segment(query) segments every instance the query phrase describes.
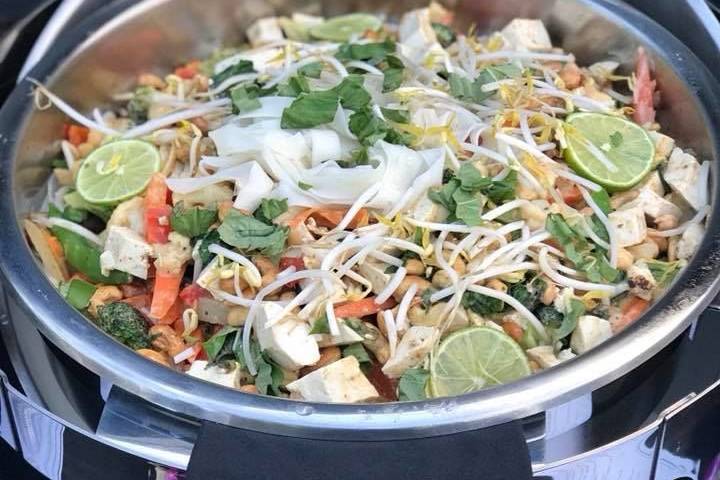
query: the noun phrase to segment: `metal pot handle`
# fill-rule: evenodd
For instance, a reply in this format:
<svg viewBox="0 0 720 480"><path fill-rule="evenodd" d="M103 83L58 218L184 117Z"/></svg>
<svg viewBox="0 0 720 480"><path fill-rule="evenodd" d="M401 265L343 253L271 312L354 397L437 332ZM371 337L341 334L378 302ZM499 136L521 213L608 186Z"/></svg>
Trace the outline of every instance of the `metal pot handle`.
<svg viewBox="0 0 720 480"><path fill-rule="evenodd" d="M246 479L251 476L254 480L285 478L290 479L300 478L312 480L343 478L349 480L373 478L386 478L415 480L449 478L456 480L472 479L495 480L523 480L533 478L527 444L520 423L514 421L488 428L455 434L428 438L387 441L351 441L323 440L282 436L229 427L211 422L204 422L191 456L187 472L187 480L202 480L210 478L222 478L226 480Z"/></svg>

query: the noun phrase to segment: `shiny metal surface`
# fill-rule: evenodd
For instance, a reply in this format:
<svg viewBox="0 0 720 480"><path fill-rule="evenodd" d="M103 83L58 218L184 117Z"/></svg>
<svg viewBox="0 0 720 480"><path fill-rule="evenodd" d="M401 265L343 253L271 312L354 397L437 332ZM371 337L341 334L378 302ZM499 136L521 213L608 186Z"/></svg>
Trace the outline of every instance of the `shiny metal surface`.
<svg viewBox="0 0 720 480"><path fill-rule="evenodd" d="M27 96L31 86L22 81L0 114L0 218L6 219L0 237L0 264L17 300L27 309L38 328L70 356L115 384L151 402L202 419L280 434L319 438L387 439L408 438L470 430L528 416L558 405L620 377L650 357L683 331L717 291L716 266L720 254L719 213L714 207L709 232L698 254L672 287L667 295L631 328L584 356L516 383L449 399L386 405L339 405L309 404L245 394L202 382L147 361L103 334L65 303L48 283L26 245L16 220L36 207L49 172L47 162L57 146L62 118L56 111L33 112ZM62 39L30 75L47 81L51 88L77 106L85 108L109 101L109 95L130 85L138 72L167 69L189 58L202 58L222 43L231 44L239 40L245 27L255 18L279 12L300 11L334 13L359 9L361 3L301 2L150 0L125 10L126 2L115 3L79 25L77 30ZM502 2L470 0L456 3L457 18L467 24L474 20L481 29L500 27L513 16L542 17L559 44L576 54L584 64L611 56L628 66L637 45L645 45L655 61L663 100L659 115L669 134L707 159L717 159L720 112L717 87L692 53L655 24L616 1L546 0L531 2L509 0ZM425 2L397 2L376 8L394 14ZM712 179L718 185L718 170L713 163Z"/></svg>

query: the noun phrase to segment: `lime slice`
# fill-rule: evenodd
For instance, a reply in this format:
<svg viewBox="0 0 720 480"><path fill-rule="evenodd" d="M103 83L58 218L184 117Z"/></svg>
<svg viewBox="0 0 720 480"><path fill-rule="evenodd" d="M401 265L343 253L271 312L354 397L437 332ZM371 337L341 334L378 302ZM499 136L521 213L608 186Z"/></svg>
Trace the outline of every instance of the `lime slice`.
<svg viewBox="0 0 720 480"><path fill-rule="evenodd" d="M654 143L643 128L632 122L618 117L595 113L579 113L568 116L565 130L567 145L564 155L567 162L576 172L612 191L626 190L640 182L652 168L655 151ZM588 147L588 141L596 148Z"/></svg>
<svg viewBox="0 0 720 480"><path fill-rule="evenodd" d="M527 358L522 348L504 332L488 327L470 327L450 334L440 345L437 352L432 359L430 369L430 388L434 397L453 396L475 391L488 386L508 383L529 375L531 371Z"/></svg>
<svg viewBox="0 0 720 480"><path fill-rule="evenodd" d="M368 30L377 30L382 26L382 21L375 16L369 14L357 13L334 17L318 25L314 26L310 29L310 35L318 39L339 42L348 41L352 36L361 34Z"/></svg>
<svg viewBox="0 0 720 480"><path fill-rule="evenodd" d="M113 204L136 195L143 191L149 182L151 175L159 170L160 164L160 156L155 146L147 142L136 140L118 140L104 145L92 152L83 162L79 170L76 181L76 188L78 192L86 201L97 204Z"/></svg>

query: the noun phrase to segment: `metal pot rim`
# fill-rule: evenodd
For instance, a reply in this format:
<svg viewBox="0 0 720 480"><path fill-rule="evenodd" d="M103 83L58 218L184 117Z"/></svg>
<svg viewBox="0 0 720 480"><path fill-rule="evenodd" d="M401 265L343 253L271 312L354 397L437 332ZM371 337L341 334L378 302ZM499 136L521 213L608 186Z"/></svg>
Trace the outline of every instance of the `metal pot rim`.
<svg viewBox="0 0 720 480"><path fill-rule="evenodd" d="M44 335L73 358L105 379L155 404L198 418L276 434L317 438L372 439L381 431L388 440L454 433L496 424L531 415L607 384L649 359L682 332L710 301L720 285L713 273L720 249L720 213L714 208L708 222L709 228L697 254L664 296L638 322L587 354L516 382L457 397L416 402L363 405L317 404L246 394L192 378L149 361L100 332L84 317L66 303L48 281L26 245L19 222L7 220L0 244L0 267L12 292ZM631 8L608 0L576 0L633 32L658 55L663 57L682 79L693 72L697 104L714 131L720 131L720 91L704 65L681 43L661 27ZM28 76L42 79L52 74L69 54L82 54L82 46L104 31L169 0L150 0L131 7L131 2L126 0L114 3L95 13L62 39ZM0 166L0 218L16 218L14 195L14 141L8 141L20 133L32 105L28 98L30 83L24 79L14 90L0 113L0 129L6 141L0 143L0 158L6 159ZM720 139L712 138L714 159L720 150ZM720 175L717 168L712 168L713 183L717 186ZM672 60L674 53L685 59L680 66Z"/></svg>

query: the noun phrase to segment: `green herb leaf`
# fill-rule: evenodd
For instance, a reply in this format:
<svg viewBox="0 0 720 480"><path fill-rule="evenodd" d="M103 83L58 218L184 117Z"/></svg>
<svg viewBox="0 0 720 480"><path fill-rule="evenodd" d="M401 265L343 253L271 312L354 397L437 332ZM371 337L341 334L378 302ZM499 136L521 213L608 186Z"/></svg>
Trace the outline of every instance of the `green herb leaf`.
<svg viewBox="0 0 720 480"><path fill-rule="evenodd" d="M252 61L246 60L239 60L238 62L225 69L219 73L211 77L212 83L213 86L217 86L227 79L233 76L247 73L251 73L255 72Z"/></svg>
<svg viewBox="0 0 720 480"><path fill-rule="evenodd" d="M433 22L431 25L441 46L445 49L456 41L456 34L451 28L446 25L439 23Z"/></svg>
<svg viewBox="0 0 720 480"><path fill-rule="evenodd" d="M226 325L220 330L207 340L203 342L203 348L207 356L210 363L214 363L224 346L229 335L233 334L238 331L238 328Z"/></svg>
<svg viewBox="0 0 720 480"><path fill-rule="evenodd" d="M359 44L350 44L346 43L339 46L338 50L335 57L342 61L346 61L357 60L366 61L372 64L378 63L390 54L396 52L396 45L392 40L388 39L382 42Z"/></svg>
<svg viewBox="0 0 720 480"><path fill-rule="evenodd" d="M77 191L69 191L63 198L67 206L80 210L84 210L106 222L108 221L111 216L114 209L114 206L99 205L91 203L82 198Z"/></svg>
<svg viewBox="0 0 720 480"><path fill-rule="evenodd" d="M258 209L254 213L255 218L268 224L271 224L274 219L288 210L288 206L287 199L263 199Z"/></svg>
<svg viewBox="0 0 720 480"><path fill-rule="evenodd" d="M613 148L617 148L621 145L623 141L623 137L621 133L618 131L616 131L609 135L610 144Z"/></svg>
<svg viewBox="0 0 720 480"><path fill-rule="evenodd" d="M303 93L307 93L310 92L309 84L306 78L301 75L296 75L291 77L285 82L278 85L277 94L280 96L296 97Z"/></svg>
<svg viewBox="0 0 720 480"><path fill-rule="evenodd" d="M460 188L453 193L452 198L455 203L455 217L470 226L480 226L483 222L481 215L484 202L484 198L480 195Z"/></svg>
<svg viewBox="0 0 720 480"><path fill-rule="evenodd" d="M610 196L606 190L601 188L600 190L596 191L591 191L590 196L598 206L603 213L607 216L612 210L610 200Z"/></svg>
<svg viewBox="0 0 720 480"><path fill-rule="evenodd" d="M50 167L54 169L56 168L63 169L67 169L67 162L62 158L55 158L50 161Z"/></svg>
<svg viewBox="0 0 720 480"><path fill-rule="evenodd" d="M666 288L672 281L676 275L683 266L685 262L679 261L669 262L657 260L644 260L647 266L656 281L659 288Z"/></svg>
<svg viewBox="0 0 720 480"><path fill-rule="evenodd" d="M398 384L398 400L403 401L413 401L422 400L427 398L426 391L426 385L430 374L427 370L420 368L412 368L405 371L401 377Z"/></svg>
<svg viewBox="0 0 720 480"><path fill-rule="evenodd" d="M300 181L298 181L298 187L302 190L307 191L315 187L307 183Z"/></svg>
<svg viewBox="0 0 720 480"><path fill-rule="evenodd" d="M460 180L462 188L469 191L475 191L487 188L491 185L492 179L488 177L484 177L477 168L474 167L472 163L464 163L458 171L456 176Z"/></svg>
<svg viewBox="0 0 720 480"><path fill-rule="evenodd" d="M342 349L342 356L345 357L354 356L360 364L372 362L370 358L362 343L355 343L347 346Z"/></svg>
<svg viewBox="0 0 720 480"><path fill-rule="evenodd" d="M276 257L281 254L284 249L289 230L288 228L275 225L269 225L251 216L244 215L236 211L231 211L224 219L218 230L221 239L228 244L244 251L259 251L263 254L272 257Z"/></svg>
<svg viewBox="0 0 720 480"><path fill-rule="evenodd" d="M430 200L443 206L450 212L455 212L457 205L453 197L455 192L460 188L461 184L459 180L453 178L439 188L432 189L428 191L428 196Z"/></svg>
<svg viewBox="0 0 720 480"><path fill-rule="evenodd" d="M262 104L258 98L259 92L259 88L254 84L251 86L236 86L230 90L230 97L232 102L233 112L235 114L251 111L260 108Z"/></svg>
<svg viewBox="0 0 720 480"><path fill-rule="evenodd" d="M562 340L573 332L577 326L578 319L585 313L585 308L583 302L577 299L571 299L568 306L568 311L563 316L561 324L556 328L552 330L551 335L554 341Z"/></svg>
<svg viewBox="0 0 720 480"><path fill-rule="evenodd" d="M141 86L135 90L132 97L128 102L126 107L128 112L128 116L133 123L133 124L138 125L147 121L148 117L148 112L154 90L152 87L146 86Z"/></svg>
<svg viewBox="0 0 720 480"><path fill-rule="evenodd" d="M495 298L471 291L468 291L463 294L462 303L463 306L482 316L490 315L496 313L500 313L504 311L505 305L503 301Z"/></svg>
<svg viewBox="0 0 720 480"><path fill-rule="evenodd" d="M323 69L323 63L318 61L305 65L297 70L297 73L304 76L317 79L319 78Z"/></svg>
<svg viewBox="0 0 720 480"><path fill-rule="evenodd" d="M410 122L410 115L408 110L404 110L392 109L381 107L381 111L383 115L387 120L398 123L402 124L406 124Z"/></svg>
<svg viewBox="0 0 720 480"><path fill-rule="evenodd" d="M535 310L538 306L540 302L539 299L546 286L544 280L537 278L529 283L523 282L519 282L511 285L508 290L508 294L519 301L524 306L529 310Z"/></svg>
<svg viewBox="0 0 720 480"><path fill-rule="evenodd" d="M405 67L402 61L394 55L388 55L385 60L386 67L382 68L384 77L383 82L383 93L386 93L398 89L402 83L404 76Z"/></svg>
<svg viewBox="0 0 720 480"><path fill-rule="evenodd" d="M281 121L281 128L286 129L294 129L311 128L320 125L329 123L333 121L337 109L339 97L337 93L333 90L327 90L300 94L297 99L283 111Z"/></svg>
<svg viewBox="0 0 720 480"><path fill-rule="evenodd" d="M284 373L281 367L271 360L269 356L263 351L260 357L256 362L257 374L255 378L255 385L259 393L267 395L272 395L277 396L281 395L280 386L284 379Z"/></svg>
<svg viewBox="0 0 720 480"><path fill-rule="evenodd" d="M559 328L563 321L563 314L554 308L550 306L541 305L536 312L538 319L547 327L551 329L555 329Z"/></svg>
<svg viewBox="0 0 720 480"><path fill-rule="evenodd" d="M515 198L515 193L517 185L517 172L513 170L508 173L508 175L502 180L493 180L487 188L482 189L482 191L491 201L497 205L501 203Z"/></svg>
<svg viewBox="0 0 720 480"><path fill-rule="evenodd" d="M363 86L363 77L360 75L348 75L335 88L336 91L340 100L341 105L345 108L355 111L365 108L371 102L371 96Z"/></svg>
<svg viewBox="0 0 720 480"><path fill-rule="evenodd" d="M171 228L182 235L192 239L201 235L204 235L217 219L217 208L204 209L198 206L189 209L185 209L182 200L173 207L170 219Z"/></svg>
<svg viewBox="0 0 720 480"><path fill-rule="evenodd" d="M312 327L309 334L329 334L330 332L327 316L324 314L314 322Z"/></svg>
<svg viewBox="0 0 720 480"><path fill-rule="evenodd" d="M208 264L212 258L214 254L210 253L208 249L210 245L215 244L221 244L220 234L217 229L212 229L207 232L201 237L197 241L199 244L198 249L199 257L204 265Z"/></svg>
<svg viewBox="0 0 720 480"><path fill-rule="evenodd" d="M503 79L519 76L523 72L520 68L513 64L507 64L490 66L483 69L474 81L455 73L450 73L448 79L451 95L465 101L479 103L494 95L494 92L485 92L481 89L484 85L496 82Z"/></svg>

